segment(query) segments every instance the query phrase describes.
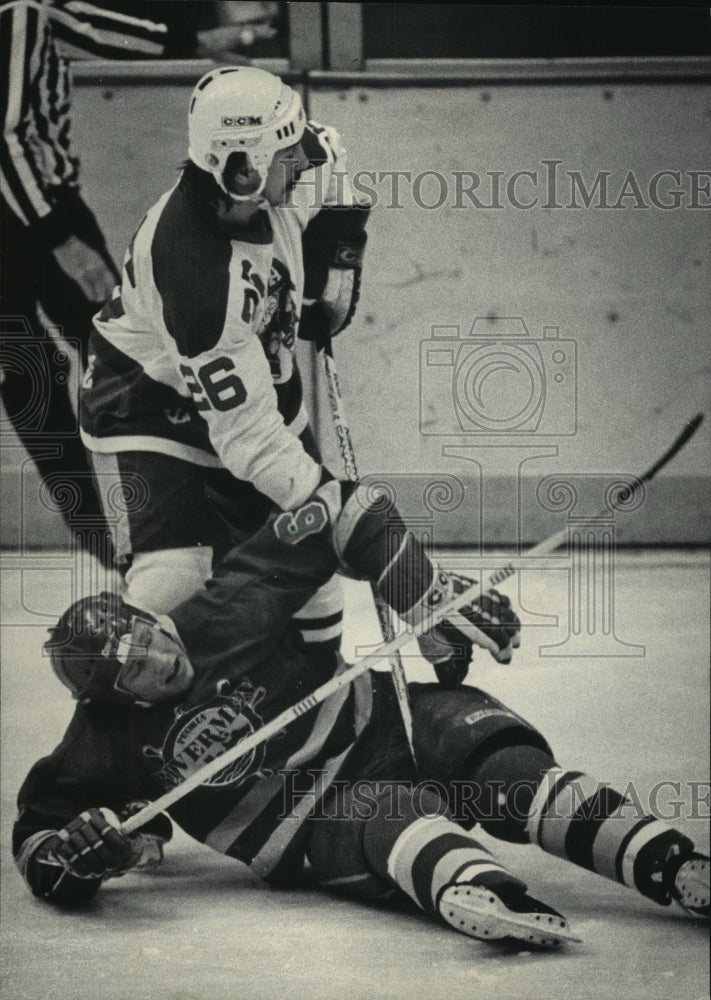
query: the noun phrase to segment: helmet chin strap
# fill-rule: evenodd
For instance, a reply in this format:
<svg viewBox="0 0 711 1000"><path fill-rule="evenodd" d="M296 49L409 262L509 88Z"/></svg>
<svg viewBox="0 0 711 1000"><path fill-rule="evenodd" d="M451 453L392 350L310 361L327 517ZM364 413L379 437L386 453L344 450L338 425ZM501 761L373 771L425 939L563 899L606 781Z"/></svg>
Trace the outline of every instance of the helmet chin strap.
<svg viewBox="0 0 711 1000"><path fill-rule="evenodd" d="M259 205L266 204L266 199L263 193L266 183L266 177L262 178L258 187L255 191L245 195L240 195L226 188L222 179L218 180L219 185L223 191L227 194L229 198L238 204L243 204L247 202L252 201Z"/></svg>
<svg viewBox="0 0 711 1000"><path fill-rule="evenodd" d="M268 167L258 166L253 166L252 169L258 172L260 179L259 184L255 190L245 194L238 194L227 188L224 182L224 172L219 174L213 170L213 175L221 189L237 204L241 204L252 201L259 205L267 203L263 193L266 185L268 173Z"/></svg>

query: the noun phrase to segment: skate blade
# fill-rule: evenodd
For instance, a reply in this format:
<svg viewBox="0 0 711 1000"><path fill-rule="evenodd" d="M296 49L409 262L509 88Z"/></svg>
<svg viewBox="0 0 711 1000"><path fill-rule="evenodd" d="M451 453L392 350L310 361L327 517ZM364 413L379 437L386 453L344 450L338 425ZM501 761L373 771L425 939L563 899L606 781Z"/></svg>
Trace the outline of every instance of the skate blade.
<svg viewBox="0 0 711 1000"><path fill-rule="evenodd" d="M480 940L497 940L508 936L544 948L555 948L564 942L580 943L581 939L571 934L566 920L558 915L543 913L517 913L510 911L494 893L482 887L463 885L454 885L445 890L439 904L440 914L450 925L459 931Z"/></svg>

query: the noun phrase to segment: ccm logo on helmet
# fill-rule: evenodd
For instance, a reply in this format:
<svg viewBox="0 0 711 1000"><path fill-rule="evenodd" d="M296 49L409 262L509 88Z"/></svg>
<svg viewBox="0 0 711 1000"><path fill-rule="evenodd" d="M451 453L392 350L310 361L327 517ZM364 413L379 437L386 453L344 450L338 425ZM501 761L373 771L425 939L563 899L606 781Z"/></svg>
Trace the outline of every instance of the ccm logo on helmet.
<svg viewBox="0 0 711 1000"><path fill-rule="evenodd" d="M222 126L225 127L261 125L262 123L262 116L256 116L246 115L237 117L225 116L222 119Z"/></svg>

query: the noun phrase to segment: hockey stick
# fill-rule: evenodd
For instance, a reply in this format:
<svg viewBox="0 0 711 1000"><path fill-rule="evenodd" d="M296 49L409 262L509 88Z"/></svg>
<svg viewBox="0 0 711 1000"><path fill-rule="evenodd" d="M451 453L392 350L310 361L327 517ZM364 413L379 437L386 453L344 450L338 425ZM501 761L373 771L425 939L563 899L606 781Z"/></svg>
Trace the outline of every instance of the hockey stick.
<svg viewBox="0 0 711 1000"><path fill-rule="evenodd" d="M617 497L610 500L607 506L595 516L600 518L620 509L626 505L644 484L652 480L675 456L686 444L694 434L705 418L702 411L689 420L672 444L652 466L633 480L629 487L621 489ZM523 558L525 562L529 556L539 556L551 553L568 538L568 528L567 526L532 548ZM493 586L511 576L515 568L500 577L495 574L490 578ZM515 567L520 568L520 563L517 559ZM497 579L493 580L494 575Z"/></svg>
<svg viewBox="0 0 711 1000"><path fill-rule="evenodd" d="M288 725L343 687L391 656L417 636L432 628L440 621L522 569L528 568L540 557L551 553L569 536L567 527L534 546L523 556L512 560L491 574L486 582L475 582L458 596L435 609L416 626L380 646L377 650L358 660L341 673L323 684L297 703L202 767L183 781L122 823L121 831L126 834L132 833L239 758L276 735ZM700 413L691 420L664 455L632 484L612 505L614 509L627 502L644 483L650 481L685 445L701 423L704 415Z"/></svg>
<svg viewBox="0 0 711 1000"><path fill-rule="evenodd" d="M346 475L352 481L357 481L359 477L349 425L346 416L339 380L332 349L332 339L328 338L324 347L318 353L322 356L332 417L337 440ZM414 764L417 771L417 761L414 746L414 736L412 715L405 672L399 652L396 651L390 659L389 664L395 691L406 735ZM380 627L382 638L385 642L392 640L395 635L389 608L378 591L375 583L371 581L370 587Z"/></svg>

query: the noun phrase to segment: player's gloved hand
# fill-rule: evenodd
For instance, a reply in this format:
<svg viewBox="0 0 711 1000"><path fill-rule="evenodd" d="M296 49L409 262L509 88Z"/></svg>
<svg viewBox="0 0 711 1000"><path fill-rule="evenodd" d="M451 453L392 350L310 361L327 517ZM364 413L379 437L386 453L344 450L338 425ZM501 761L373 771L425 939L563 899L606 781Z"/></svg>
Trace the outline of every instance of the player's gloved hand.
<svg viewBox="0 0 711 1000"><path fill-rule="evenodd" d="M134 839L121 833L119 819L113 811L105 807L88 809L57 832L55 841L51 846L52 861L61 865L69 874L81 879L96 879L120 875L131 869L138 859Z"/></svg>
<svg viewBox="0 0 711 1000"><path fill-rule="evenodd" d="M116 283L115 277L99 253L75 235L70 235L65 241L53 249L53 253L62 270L79 285L89 301L101 304L110 297Z"/></svg>
<svg viewBox="0 0 711 1000"><path fill-rule="evenodd" d="M136 858L132 868L138 871L148 871L158 866L164 859L164 845L172 839L173 828L170 818L162 812L140 829L130 835L133 851ZM122 823L148 805L147 800L129 802L119 813L119 819Z"/></svg>
<svg viewBox="0 0 711 1000"><path fill-rule="evenodd" d="M512 608L508 597L492 589L460 609L420 636L418 640L422 655L433 665L440 684L448 688L458 688L467 675L474 645L488 649L498 663L510 663L514 649L520 645L520 620ZM445 603L471 586L474 581L461 575L438 571L439 585L443 593L438 603Z"/></svg>
<svg viewBox="0 0 711 1000"><path fill-rule="evenodd" d="M365 227L369 213L369 206L327 206L311 221L302 238L305 271L304 296L298 334L301 339L313 341L319 349L350 324L359 299L363 259L367 238Z"/></svg>
<svg viewBox="0 0 711 1000"><path fill-rule="evenodd" d="M277 29L265 21L255 19L243 24L227 24L201 30L197 32L196 45L193 58L207 59L232 65L251 65L250 61L243 53L254 46L255 42L271 40L277 34Z"/></svg>

